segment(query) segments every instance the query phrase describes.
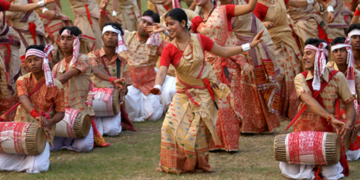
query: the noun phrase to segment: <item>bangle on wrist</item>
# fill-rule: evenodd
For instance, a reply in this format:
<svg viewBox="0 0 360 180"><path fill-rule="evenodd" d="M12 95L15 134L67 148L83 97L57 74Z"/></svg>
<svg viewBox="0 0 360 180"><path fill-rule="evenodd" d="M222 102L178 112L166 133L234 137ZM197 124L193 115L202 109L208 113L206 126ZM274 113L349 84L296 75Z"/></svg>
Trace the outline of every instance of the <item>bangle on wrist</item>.
<svg viewBox="0 0 360 180"><path fill-rule="evenodd" d="M334 12L334 8L332 6L328 6L327 11L328 12Z"/></svg>
<svg viewBox="0 0 360 180"><path fill-rule="evenodd" d="M328 114L327 121L328 122L330 123L333 118L333 115L331 113L329 116Z"/></svg>
<svg viewBox="0 0 360 180"><path fill-rule="evenodd" d="M250 43L246 43L246 44L241 45L243 52L246 52L250 50L251 48Z"/></svg>
<svg viewBox="0 0 360 180"><path fill-rule="evenodd" d="M154 88L159 89L161 93L162 87L162 86L158 84L153 87Z"/></svg>
<svg viewBox="0 0 360 180"><path fill-rule="evenodd" d="M45 12L49 10L49 9L45 7L42 9L42 13L45 14Z"/></svg>
<svg viewBox="0 0 360 180"><path fill-rule="evenodd" d="M307 0L308 5L311 5L315 3L314 0Z"/></svg>
<svg viewBox="0 0 360 180"><path fill-rule="evenodd" d="M113 11L112 14L112 16L117 16L117 12L115 11Z"/></svg>
<svg viewBox="0 0 360 180"><path fill-rule="evenodd" d="M45 5L45 1L43 0L39 0L41 1L37 1L39 2L37 3L39 7L44 7Z"/></svg>
<svg viewBox="0 0 360 180"><path fill-rule="evenodd" d="M109 78L110 83L114 83L112 82L118 78L112 77Z"/></svg>
<svg viewBox="0 0 360 180"><path fill-rule="evenodd" d="M106 15L107 17L107 11L102 9L99 9L101 15Z"/></svg>
<svg viewBox="0 0 360 180"><path fill-rule="evenodd" d="M36 109L33 109L30 113L30 115L34 118L36 118L40 116L40 115Z"/></svg>

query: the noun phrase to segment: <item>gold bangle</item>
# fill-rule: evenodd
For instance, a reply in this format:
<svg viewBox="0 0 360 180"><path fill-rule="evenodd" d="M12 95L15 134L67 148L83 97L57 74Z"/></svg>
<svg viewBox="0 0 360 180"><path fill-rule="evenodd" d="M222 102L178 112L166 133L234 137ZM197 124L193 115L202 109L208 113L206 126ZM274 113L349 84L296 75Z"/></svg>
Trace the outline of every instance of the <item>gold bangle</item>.
<svg viewBox="0 0 360 180"><path fill-rule="evenodd" d="M327 121L330 122L332 118L334 118L332 114L330 114L329 116L328 114Z"/></svg>

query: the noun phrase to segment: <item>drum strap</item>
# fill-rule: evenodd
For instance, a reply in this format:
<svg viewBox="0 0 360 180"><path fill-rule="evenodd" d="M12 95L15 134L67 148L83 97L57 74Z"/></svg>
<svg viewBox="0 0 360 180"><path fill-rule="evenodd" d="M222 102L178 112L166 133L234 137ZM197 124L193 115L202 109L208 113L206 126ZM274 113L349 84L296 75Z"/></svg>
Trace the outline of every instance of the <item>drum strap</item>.
<svg viewBox="0 0 360 180"><path fill-rule="evenodd" d="M19 102L16 104L0 117L0 122L3 121L4 121L6 120L1 117L4 117L10 113L12 111L18 106L20 105L20 102ZM34 90L29 93L28 97L30 97L32 95L41 88L41 86L45 84L45 80L37 86Z"/></svg>
<svg viewBox="0 0 360 180"><path fill-rule="evenodd" d="M121 69L121 63L119 59L119 58L116 59L117 73L117 78L120 78L120 73L121 71L120 67Z"/></svg>
<svg viewBox="0 0 360 180"><path fill-rule="evenodd" d="M116 60L117 78L121 77L120 76L121 68L120 70L121 66L121 63L118 57ZM104 57L100 57L100 59L101 59L105 69L107 72L110 77L111 75L107 66L103 58Z"/></svg>
<svg viewBox="0 0 360 180"><path fill-rule="evenodd" d="M321 105L323 108L322 100L320 96L319 96L320 94L326 86L327 86L328 82L324 81L321 83L321 87L319 91L314 91L312 87L312 80L308 80L310 81L307 81L309 87L312 93L312 97L318 101ZM299 111L286 128L285 131L287 131L301 115L306 111L307 107L305 104ZM338 71L334 70L332 70L329 75L329 82L330 82L332 78ZM339 106L339 112L338 116L340 113L340 100L339 98L336 102L336 110L337 112L337 106ZM309 71L306 71L302 73L306 79L308 72ZM325 119L325 123L324 124L328 125L328 124ZM330 127L326 126L328 130L328 128ZM328 131L331 132L333 131ZM336 114L336 112L334 113ZM323 121L324 123L324 120Z"/></svg>

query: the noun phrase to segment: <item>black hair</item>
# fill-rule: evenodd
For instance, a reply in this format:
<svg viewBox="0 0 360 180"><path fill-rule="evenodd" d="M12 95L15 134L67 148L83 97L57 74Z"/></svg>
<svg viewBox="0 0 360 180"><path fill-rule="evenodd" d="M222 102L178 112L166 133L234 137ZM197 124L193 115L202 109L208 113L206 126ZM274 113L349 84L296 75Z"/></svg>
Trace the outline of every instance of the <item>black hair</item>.
<svg viewBox="0 0 360 180"><path fill-rule="evenodd" d="M188 19L187 15L183 9L179 8L175 8L168 12L165 16L165 18L170 17L172 17L170 18L176 20L180 23L182 23L183 20L185 20L185 23L186 27L188 23ZM187 29L190 30L190 29L191 28Z"/></svg>
<svg viewBox="0 0 360 180"><path fill-rule="evenodd" d="M355 29L359 29L360 31L360 23L358 23L350 25L347 31L347 36L349 33L350 32Z"/></svg>
<svg viewBox="0 0 360 180"><path fill-rule="evenodd" d="M323 43L323 42L327 44L327 42L325 40L321 39L314 38L310 38L305 41L305 45L311 44L312 45L313 45L317 47L321 44L319 43ZM326 46L326 49L328 49L328 46Z"/></svg>
<svg viewBox="0 0 360 180"><path fill-rule="evenodd" d="M341 42L341 44L344 43L345 43L346 39L347 38L342 37L338 37L334 39L331 44L332 45L340 44Z"/></svg>
<svg viewBox="0 0 360 180"><path fill-rule="evenodd" d="M319 43L324 43L328 44L327 43L325 40L321 39L314 38L310 38L305 41L305 45L309 45L307 44L313 45L317 47L321 44ZM329 50L329 47L328 46L324 47L328 50ZM325 54L326 58L326 62L328 61L327 58L327 57Z"/></svg>
<svg viewBox="0 0 360 180"><path fill-rule="evenodd" d="M71 35L78 36L83 33L82 32L77 26L64 26L66 27L62 27L59 31L60 36L65 29L69 30Z"/></svg>
<svg viewBox="0 0 360 180"><path fill-rule="evenodd" d="M109 23L105 23L103 27L104 29L104 27L109 25L118 30L121 32L121 35L125 35L124 34L123 30L120 24L119 23L107 22Z"/></svg>
<svg viewBox="0 0 360 180"><path fill-rule="evenodd" d="M35 49L40 50L44 52L44 48L46 48L42 45L31 45L26 48L26 52L30 49Z"/></svg>
<svg viewBox="0 0 360 180"><path fill-rule="evenodd" d="M158 14L151 10L146 10L143 14L143 16L148 16L152 17L152 18L155 23L160 23L160 16Z"/></svg>

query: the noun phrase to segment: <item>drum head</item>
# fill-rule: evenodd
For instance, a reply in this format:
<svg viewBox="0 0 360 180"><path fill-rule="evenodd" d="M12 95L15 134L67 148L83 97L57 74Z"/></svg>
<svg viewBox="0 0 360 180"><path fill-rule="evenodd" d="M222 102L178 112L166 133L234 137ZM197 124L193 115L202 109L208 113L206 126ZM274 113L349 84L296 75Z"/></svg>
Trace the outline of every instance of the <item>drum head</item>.
<svg viewBox="0 0 360 180"><path fill-rule="evenodd" d="M340 142L340 140L337 134L335 133L329 133L331 132L327 133L325 148L326 146L326 155L327 165L331 165L336 164L339 162L341 153ZM335 157L334 155L335 153Z"/></svg>
<svg viewBox="0 0 360 180"><path fill-rule="evenodd" d="M83 138L87 136L89 132L91 124L91 116L90 118L89 114L85 114L81 112L80 111L77 115L76 119L73 126L76 138Z"/></svg>
<svg viewBox="0 0 360 180"><path fill-rule="evenodd" d="M113 92L113 107L114 115L115 115L119 114L120 110L120 93L118 89L114 89Z"/></svg>
<svg viewBox="0 0 360 180"><path fill-rule="evenodd" d="M40 126L36 123L32 123L29 127L26 134L26 146L28 151L30 155L37 155L41 154L44 150L46 145L47 140L46 135L43 129L39 127Z"/></svg>
<svg viewBox="0 0 360 180"><path fill-rule="evenodd" d="M88 134L90 130L91 122L91 118L89 114L86 114L83 119L82 126L83 127L82 130L83 137L86 137Z"/></svg>

